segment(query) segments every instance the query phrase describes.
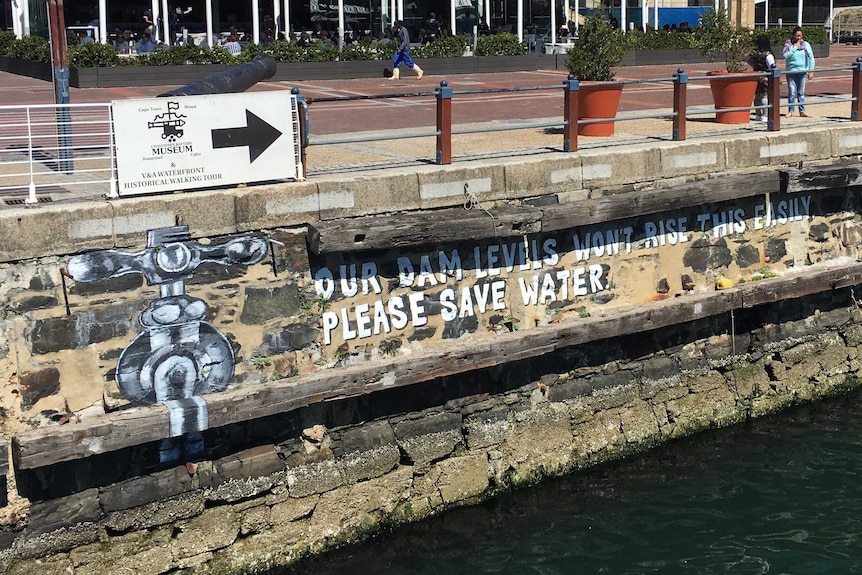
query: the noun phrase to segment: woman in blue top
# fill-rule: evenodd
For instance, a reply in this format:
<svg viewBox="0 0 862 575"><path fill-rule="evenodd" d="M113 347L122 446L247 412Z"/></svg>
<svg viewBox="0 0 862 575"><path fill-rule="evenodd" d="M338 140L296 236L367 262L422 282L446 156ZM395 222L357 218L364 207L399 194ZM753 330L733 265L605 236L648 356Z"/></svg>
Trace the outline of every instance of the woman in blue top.
<svg viewBox="0 0 862 575"><path fill-rule="evenodd" d="M788 88L788 110L787 117L792 117L795 110L794 104L798 101L799 109L799 116L804 117L810 117L805 111L805 89L806 81L812 77L815 64L813 52L809 43L803 39L803 32L801 26L793 29L793 37L784 44L783 53L786 63L786 72Z"/></svg>

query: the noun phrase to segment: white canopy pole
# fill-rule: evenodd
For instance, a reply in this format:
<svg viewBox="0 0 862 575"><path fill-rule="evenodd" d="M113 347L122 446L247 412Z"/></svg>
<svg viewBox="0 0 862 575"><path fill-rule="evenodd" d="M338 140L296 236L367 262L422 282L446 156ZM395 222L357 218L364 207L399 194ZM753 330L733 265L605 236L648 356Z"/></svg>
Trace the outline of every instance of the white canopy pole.
<svg viewBox="0 0 862 575"><path fill-rule="evenodd" d="M765 6L765 29L769 29L769 1L767 0L764 2Z"/></svg>
<svg viewBox="0 0 862 575"><path fill-rule="evenodd" d="M455 0L450 0L450 29L452 36L456 35L456 11Z"/></svg>
<svg viewBox="0 0 862 575"><path fill-rule="evenodd" d="M517 0L517 30L519 41L523 42L524 36L524 8L523 4L524 0Z"/></svg>
<svg viewBox="0 0 862 575"><path fill-rule="evenodd" d="M99 0L98 11L99 9L99 39L101 43L108 43L107 30L107 15L106 0Z"/></svg>
<svg viewBox="0 0 862 575"><path fill-rule="evenodd" d="M206 21L207 43L211 50L214 45L213 38L214 32L213 25L213 21L212 0L206 0L205 4L206 14Z"/></svg>
<svg viewBox="0 0 862 575"><path fill-rule="evenodd" d="M273 0L273 12L274 28L273 32L274 36L271 40L277 40L279 34L282 30L279 22L281 14L281 0Z"/></svg>
<svg viewBox="0 0 862 575"><path fill-rule="evenodd" d="M344 45L345 31L344 0L338 0L338 43L339 53Z"/></svg>
<svg viewBox="0 0 862 575"><path fill-rule="evenodd" d="M575 0L574 17L575 27L575 31L579 31L579 6L580 0Z"/></svg>
<svg viewBox="0 0 862 575"><path fill-rule="evenodd" d="M397 5L397 20L403 20L404 18L404 4L403 0L398 0L396 1Z"/></svg>
<svg viewBox="0 0 862 575"><path fill-rule="evenodd" d="M252 39L254 44L260 44L260 27L259 4L259 0L252 0L252 25L253 29L252 34Z"/></svg>
<svg viewBox="0 0 862 575"><path fill-rule="evenodd" d="M564 0L563 3L563 16L565 20L565 24L567 29L568 29L569 16L570 11L570 7L569 0Z"/></svg>
<svg viewBox="0 0 862 575"><path fill-rule="evenodd" d="M803 24L803 0L798 0L797 15L797 26L802 26Z"/></svg>
<svg viewBox="0 0 862 575"><path fill-rule="evenodd" d="M554 45L556 44L556 32L557 34L556 25L556 0L550 0L550 17L551 39L551 44Z"/></svg>
<svg viewBox="0 0 862 575"><path fill-rule="evenodd" d="M646 32L648 24L648 0L642 0L641 8L642 26L643 31Z"/></svg>
<svg viewBox="0 0 862 575"><path fill-rule="evenodd" d="M628 27L627 22L627 0L621 0L621 12L620 25L621 29L624 33L627 32Z"/></svg>
<svg viewBox="0 0 862 575"><path fill-rule="evenodd" d="M283 16L284 26L283 30L285 33L286 40L290 41L293 37L293 30L291 26L290 9L290 5L289 0L284 0L284 5Z"/></svg>
<svg viewBox="0 0 862 575"><path fill-rule="evenodd" d="M170 35L169 23L168 0L162 0L162 18L163 30L162 28L163 36L162 41L166 43L169 46L173 44L172 39Z"/></svg>
<svg viewBox="0 0 862 575"><path fill-rule="evenodd" d="M659 0L654 0L654 30L658 31L659 29Z"/></svg>
<svg viewBox="0 0 862 575"><path fill-rule="evenodd" d="M834 4L833 0L829 0L829 15L828 19L829 39L829 43L832 43L833 39L833 24Z"/></svg>
<svg viewBox="0 0 862 575"><path fill-rule="evenodd" d="M159 29L158 24L160 13L159 0L151 0L152 22L152 40L154 43L158 43L160 38L161 32Z"/></svg>
<svg viewBox="0 0 862 575"><path fill-rule="evenodd" d="M491 0L485 0L485 22L487 25L489 29L491 25Z"/></svg>

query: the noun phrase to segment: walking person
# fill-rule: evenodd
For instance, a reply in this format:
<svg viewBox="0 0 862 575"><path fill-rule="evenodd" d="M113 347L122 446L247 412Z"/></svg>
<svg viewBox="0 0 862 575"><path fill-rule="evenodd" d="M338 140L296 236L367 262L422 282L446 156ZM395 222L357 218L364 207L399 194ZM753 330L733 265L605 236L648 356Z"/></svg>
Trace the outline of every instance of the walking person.
<svg viewBox="0 0 862 575"><path fill-rule="evenodd" d="M771 51L771 44L768 36L764 35L759 35L756 40L756 46L749 58L748 62L754 71L763 72L767 72L771 70L775 67L775 58ZM761 122L768 122L767 109L759 106L768 106L768 98L767 94L768 80L766 76L759 76L758 82L754 98L753 105L760 108L755 109L755 120Z"/></svg>
<svg viewBox="0 0 862 575"><path fill-rule="evenodd" d="M410 43L409 34L402 20L398 20L395 24L394 36L397 44L395 54L393 58L393 65L392 76L388 78L391 80L398 80L400 76L400 71L399 66L403 63L409 68L415 70L420 80L424 76L424 71L417 65L413 61L410 54Z"/></svg>
<svg viewBox="0 0 862 575"><path fill-rule="evenodd" d="M786 63L786 73L788 89L788 108L787 117L792 117L795 110L794 104L798 103L800 117L810 117L805 111L805 88L807 80L812 78L815 61L810 44L803 39L802 27L796 26L793 31L793 36L784 44L783 53Z"/></svg>

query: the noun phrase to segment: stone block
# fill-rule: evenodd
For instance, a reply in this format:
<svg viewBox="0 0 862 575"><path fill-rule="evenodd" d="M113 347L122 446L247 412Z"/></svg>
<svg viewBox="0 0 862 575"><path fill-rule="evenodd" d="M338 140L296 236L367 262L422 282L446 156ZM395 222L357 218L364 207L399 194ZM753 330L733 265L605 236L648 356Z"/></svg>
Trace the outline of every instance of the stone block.
<svg viewBox="0 0 862 575"><path fill-rule="evenodd" d="M292 497L305 497L309 495L323 493L337 488L344 484L344 477L333 459L319 462L311 463L288 469L285 474L289 492Z"/></svg>
<svg viewBox="0 0 862 575"><path fill-rule="evenodd" d="M642 361L642 369L640 374L642 378L653 380L664 379L679 375L679 369L676 363L672 358L665 356L659 356Z"/></svg>
<svg viewBox="0 0 862 575"><path fill-rule="evenodd" d="M60 373L58 369L52 367L36 371L30 371L22 372L19 377L19 381L21 402L21 408L27 408L32 407L36 402L45 397L57 394L60 389Z"/></svg>
<svg viewBox="0 0 862 575"><path fill-rule="evenodd" d="M300 311L301 299L297 285L291 282L277 287L261 288L245 287L245 301L240 318L241 322L247 325L252 325L264 323L273 319L294 315Z"/></svg>
<svg viewBox="0 0 862 575"><path fill-rule="evenodd" d="M89 489L69 496L45 501L38 501L33 503L30 508L30 519L25 532L26 537L49 533L58 529L71 527L80 523L94 522L102 518L102 512L99 506L98 489Z"/></svg>
<svg viewBox="0 0 862 575"><path fill-rule="evenodd" d="M215 472L221 480L253 478L266 476L284 470L284 463L277 453L274 445L263 445L230 455L214 462Z"/></svg>
<svg viewBox="0 0 862 575"><path fill-rule="evenodd" d="M269 519L273 525L282 525L296 521L311 514L314 510L320 498L318 495L308 497L294 498L272 505Z"/></svg>
<svg viewBox="0 0 862 575"><path fill-rule="evenodd" d="M504 167L505 173L506 195L511 199L531 197L540 194L558 193L565 194L582 189L582 180L581 161L579 156L572 154L565 154L558 156L513 160Z"/></svg>
<svg viewBox="0 0 862 575"><path fill-rule="evenodd" d="M571 453L572 431L568 410L561 404L545 404L537 409L518 413L515 424L507 433L504 450L511 460L517 463L518 474L529 481L541 474L562 474L571 464Z"/></svg>
<svg viewBox="0 0 862 575"><path fill-rule="evenodd" d="M582 186L586 188L597 188L649 181L659 179L661 175L661 160L658 147L628 147L625 152L610 152L606 150L587 151L579 152L582 165Z"/></svg>
<svg viewBox="0 0 862 575"><path fill-rule="evenodd" d="M479 162L460 162L455 166L439 166L433 169L419 171L418 178L420 205L422 209L462 206L469 197L464 188L477 199L480 205L488 209L497 201L506 199L506 184L504 167L500 165L489 165Z"/></svg>
<svg viewBox="0 0 862 575"><path fill-rule="evenodd" d="M463 440L461 429L462 418L459 414L447 412L428 415L419 419L412 419L399 422L395 427L395 433L400 447L415 464L424 464L448 456Z"/></svg>
<svg viewBox="0 0 862 575"><path fill-rule="evenodd" d="M663 177L668 178L678 176L688 176L694 174L722 172L726 166L726 153L725 146L720 142L684 142L686 143L660 149L661 161L661 173Z"/></svg>
<svg viewBox="0 0 862 575"><path fill-rule="evenodd" d="M0 211L0 262L7 262L47 256L72 253L76 250L113 247L113 239L111 222L112 208L104 202L96 203L83 202L70 204L40 204L39 209L17 208Z"/></svg>
<svg viewBox="0 0 862 575"><path fill-rule="evenodd" d="M10 300L7 304L7 309L12 312L18 314L22 314L42 309L49 309L60 304L57 297L45 295L21 294Z"/></svg>
<svg viewBox="0 0 862 575"><path fill-rule="evenodd" d="M854 156L862 154L862 128L855 123L849 125L837 126L832 127L829 131L832 139L831 146L833 153L839 156Z"/></svg>
<svg viewBox="0 0 862 575"><path fill-rule="evenodd" d="M768 146L760 148L760 156L769 164L781 164L830 158L832 154L832 138L828 132L810 130L801 133L797 132L787 133L770 133L767 137Z"/></svg>
<svg viewBox="0 0 862 575"><path fill-rule="evenodd" d="M470 415L464 419L464 428L468 449L473 450L485 448L503 442L511 426L508 411L504 409L495 409L490 411L480 412Z"/></svg>
<svg viewBox="0 0 862 575"><path fill-rule="evenodd" d="M324 220L416 209L420 207L418 180L416 173L390 174L367 176L346 175L331 178L318 182L320 201L319 219Z"/></svg>
<svg viewBox="0 0 862 575"><path fill-rule="evenodd" d="M136 318L142 306L138 301L103 307L95 307L66 316L47 318L35 321L30 334L31 349L34 354L43 354L70 349L79 349L117 337L122 337L128 334L132 327L133 318Z"/></svg>
<svg viewBox="0 0 862 575"><path fill-rule="evenodd" d="M488 488L490 474L487 456L483 453L447 459L437 464L440 475L436 482L444 504L451 504L464 501L480 495Z"/></svg>
<svg viewBox="0 0 862 575"><path fill-rule="evenodd" d="M385 421L368 422L363 425L346 429L338 436L333 446L333 452L337 458L354 452L370 451L384 446L395 445L396 441L395 434L389 422Z"/></svg>
<svg viewBox="0 0 862 575"><path fill-rule="evenodd" d="M322 203L326 202L328 198L319 196L317 183L309 181L299 181L269 185L257 186L242 189L235 194L235 213L237 230L243 232L283 226L301 225L318 219Z"/></svg>
<svg viewBox="0 0 862 575"><path fill-rule="evenodd" d="M393 443L365 451L354 451L346 454L337 461L346 483L351 484L361 481L381 476L395 468L399 463L401 455L397 446Z"/></svg>
<svg viewBox="0 0 862 575"><path fill-rule="evenodd" d="M117 511L134 507L191 491L193 487L192 479L184 466L178 466L170 469L145 476L138 477L105 487L100 490L99 499L105 512Z"/></svg>
<svg viewBox="0 0 862 575"><path fill-rule="evenodd" d="M577 378L576 379L555 384L548 389L548 397L549 401L556 402L568 400L588 395L592 392L590 384L586 379Z"/></svg>
<svg viewBox="0 0 862 575"><path fill-rule="evenodd" d="M207 492L206 497L208 502L225 503L232 503L249 500L260 496L267 493L271 490L275 483L274 479L269 476L264 477L260 477L232 480L228 481L219 485Z"/></svg>
<svg viewBox="0 0 862 575"><path fill-rule="evenodd" d="M200 514L204 511L205 499L200 493L194 494L184 494L178 497L165 499L142 505L134 508L110 513L105 522L105 526L111 531L118 533L137 531L170 524L176 521L190 518Z"/></svg>
<svg viewBox="0 0 862 575"><path fill-rule="evenodd" d="M460 433L462 423L462 419L460 413L447 412L426 414L420 417L402 420L395 425L394 432L397 439L401 441L427 435L452 431L456 431Z"/></svg>
<svg viewBox="0 0 862 575"><path fill-rule="evenodd" d="M765 134L760 136L729 141L725 141L727 171L739 170L766 165L769 164L768 150L769 142Z"/></svg>
<svg viewBox="0 0 862 575"><path fill-rule="evenodd" d="M177 559L187 558L210 552L227 547L235 541L239 533L241 518L230 506L220 506L205 511L200 515L187 521L178 523L174 527L180 531L171 543L171 550Z"/></svg>

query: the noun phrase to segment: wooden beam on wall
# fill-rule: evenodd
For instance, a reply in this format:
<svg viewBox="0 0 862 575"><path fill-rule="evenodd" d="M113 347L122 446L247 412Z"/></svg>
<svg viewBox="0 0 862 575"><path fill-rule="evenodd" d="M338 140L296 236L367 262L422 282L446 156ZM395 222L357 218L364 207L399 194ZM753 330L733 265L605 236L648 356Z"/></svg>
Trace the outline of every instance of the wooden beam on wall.
<svg viewBox="0 0 862 575"><path fill-rule="evenodd" d="M210 427L218 427L287 412L313 404L373 393L380 390L406 386L434 379L540 356L559 349L614 337L645 332L783 299L791 299L862 283L862 263L852 263L811 269L781 277L748 283L728 290L694 293L658 302L610 310L605 317L591 317L538 327L526 332L512 332L473 342L456 341L426 353L339 369L325 370L259 386L250 386L204 396L208 406ZM159 440L169 435L169 416L166 406L156 405L102 416L60 426L29 430L12 437L12 453L16 469L32 469Z"/></svg>

